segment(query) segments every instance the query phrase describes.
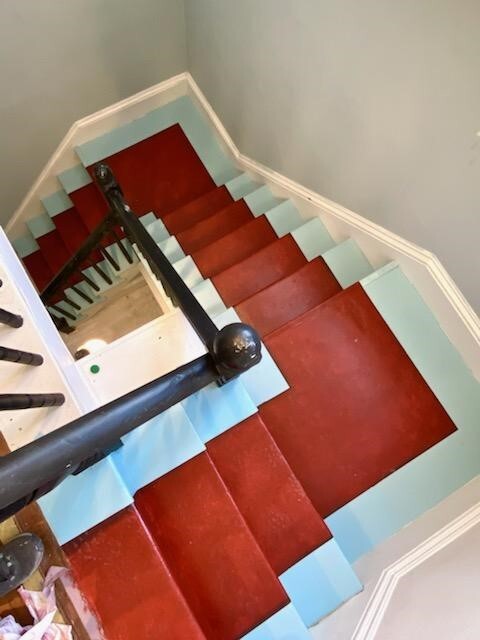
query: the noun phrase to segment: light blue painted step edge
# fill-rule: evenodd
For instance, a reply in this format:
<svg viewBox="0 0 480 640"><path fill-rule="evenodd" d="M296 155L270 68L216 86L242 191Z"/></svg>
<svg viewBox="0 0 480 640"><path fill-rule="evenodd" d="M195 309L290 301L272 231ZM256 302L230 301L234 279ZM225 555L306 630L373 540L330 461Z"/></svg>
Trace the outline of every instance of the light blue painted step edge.
<svg viewBox="0 0 480 640"><path fill-rule="evenodd" d="M394 268L388 265L381 276L368 278L362 282L367 294L423 377L452 419L458 430L349 503L326 519L327 524L349 561L353 562L445 498L480 473L480 386L443 331L429 308L398 266Z"/></svg>
<svg viewBox="0 0 480 640"><path fill-rule="evenodd" d="M307 260L310 261L320 256L330 249L335 248L335 243L321 220L317 217L315 217L300 226L291 232L292 236Z"/></svg>
<svg viewBox="0 0 480 640"><path fill-rule="evenodd" d="M35 239L31 233L27 233L15 239L11 240L13 246L17 254L20 258L24 258L41 249Z"/></svg>
<svg viewBox="0 0 480 640"><path fill-rule="evenodd" d="M260 185L256 182L246 173L243 173L226 182L225 186L234 200L238 200L245 197L253 192L258 189Z"/></svg>
<svg viewBox="0 0 480 640"><path fill-rule="evenodd" d="M362 585L334 539L331 539L312 552L280 575L279 579L305 625L309 627L315 624L321 619L332 612L345 602L362 590Z"/></svg>
<svg viewBox="0 0 480 640"><path fill-rule="evenodd" d="M141 488L152 482L205 450L205 446L200 439L182 407L178 404L140 426L122 438L123 446L110 455L132 496Z"/></svg>
<svg viewBox="0 0 480 640"><path fill-rule="evenodd" d="M281 204L282 200L274 196L267 185L263 185L245 196L244 199L251 212L257 217L263 214Z"/></svg>
<svg viewBox="0 0 480 640"><path fill-rule="evenodd" d="M52 491L41 498L38 502L59 544L63 545L131 504L133 500L129 492L111 459L106 458L78 475L68 477Z"/></svg>
<svg viewBox="0 0 480 640"><path fill-rule="evenodd" d="M91 183L92 180L88 172L82 164L79 164L61 173L56 176L67 194L69 194Z"/></svg>
<svg viewBox="0 0 480 640"><path fill-rule="evenodd" d="M123 150L162 131L175 124L179 124L217 186L227 181L237 173L236 169L231 159L224 154L207 120L198 110L188 96L183 96L131 122L83 144L76 148L77 153L83 165L87 167L113 154Z"/></svg>
<svg viewBox="0 0 480 640"><path fill-rule="evenodd" d="M373 268L354 240L350 239L335 245L332 238L319 218L314 218L292 231L292 235L308 261L321 256L325 261L341 286L345 289L373 272Z"/></svg>
<svg viewBox="0 0 480 640"><path fill-rule="evenodd" d="M190 289L198 301L210 317L213 318L226 311L227 309L221 297L210 279L207 279L198 284Z"/></svg>
<svg viewBox="0 0 480 640"><path fill-rule="evenodd" d="M189 288L193 288L195 286L199 284L203 281L203 277L191 256L185 256L185 257L173 263L173 267L175 268L177 272L182 278Z"/></svg>
<svg viewBox="0 0 480 640"><path fill-rule="evenodd" d="M32 234L35 239L37 239L56 229L55 225L49 215L45 211L37 216L26 221L26 225Z"/></svg>
<svg viewBox="0 0 480 640"><path fill-rule="evenodd" d="M41 199L41 201L47 212L50 217L53 217L67 210L72 208L74 206L65 190L60 190L48 196Z"/></svg>
<svg viewBox="0 0 480 640"><path fill-rule="evenodd" d="M241 640L311 640L311 636L296 610L294 606L290 603L265 621L242 637Z"/></svg>
<svg viewBox="0 0 480 640"><path fill-rule="evenodd" d="M286 200L265 213L266 217L276 233L280 238L294 231L298 228L303 226L306 221L301 216L294 204L290 200Z"/></svg>

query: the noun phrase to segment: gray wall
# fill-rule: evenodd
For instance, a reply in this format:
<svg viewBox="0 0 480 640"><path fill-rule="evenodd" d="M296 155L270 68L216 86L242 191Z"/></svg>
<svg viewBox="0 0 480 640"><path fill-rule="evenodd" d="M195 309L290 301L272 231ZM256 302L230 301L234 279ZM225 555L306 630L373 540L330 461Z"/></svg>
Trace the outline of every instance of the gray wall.
<svg viewBox="0 0 480 640"><path fill-rule="evenodd" d="M7 222L49 157L74 121L186 69L186 58L183 0L5 0L0 2L0 223Z"/></svg>
<svg viewBox="0 0 480 640"><path fill-rule="evenodd" d="M479 267L480 211L480 70L480 2L474 0L202 0L186 0L187 41L190 70L242 152L436 253L474 306L480 311Z"/></svg>

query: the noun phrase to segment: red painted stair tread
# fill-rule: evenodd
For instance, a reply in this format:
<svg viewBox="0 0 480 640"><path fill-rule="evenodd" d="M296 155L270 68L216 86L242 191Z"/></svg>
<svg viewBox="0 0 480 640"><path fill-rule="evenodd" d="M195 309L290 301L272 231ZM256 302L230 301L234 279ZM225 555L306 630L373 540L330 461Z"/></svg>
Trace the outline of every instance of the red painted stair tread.
<svg viewBox="0 0 480 640"><path fill-rule="evenodd" d="M259 416L254 415L209 442L207 446L208 453L261 548L278 576L309 553L331 538L329 530L314 508Z"/></svg>
<svg viewBox="0 0 480 640"><path fill-rule="evenodd" d="M183 206L167 214L162 217L164 224L172 235L176 235L226 207L234 201L225 186L221 186L206 193Z"/></svg>
<svg viewBox="0 0 480 640"><path fill-rule="evenodd" d="M54 274L41 251L37 250L29 255L24 257L22 261L26 269L37 288L40 293L51 280L54 276Z"/></svg>
<svg viewBox="0 0 480 640"><path fill-rule="evenodd" d="M45 259L50 268L55 275L59 272L64 265L69 259L72 254L72 252L67 249L58 231L55 229L36 239L36 240Z"/></svg>
<svg viewBox="0 0 480 640"><path fill-rule="evenodd" d="M209 278L228 268L251 255L275 240L277 236L266 218L262 216L255 219L191 255L204 278Z"/></svg>
<svg viewBox="0 0 480 640"><path fill-rule="evenodd" d="M135 499L137 507L199 624L209 640L236 640L287 604L288 598L240 514L208 455L202 453L139 491Z"/></svg>
<svg viewBox="0 0 480 640"><path fill-rule="evenodd" d="M89 231L75 208L71 208L54 216L53 219L56 229L64 244L71 254L75 253L82 245L89 236Z"/></svg>
<svg viewBox="0 0 480 640"><path fill-rule="evenodd" d="M242 320L252 325L262 337L275 330L297 317L315 307L342 290L338 282L323 259L318 258L303 266L297 271L237 305L236 310Z"/></svg>
<svg viewBox="0 0 480 640"><path fill-rule="evenodd" d="M87 229L91 232L99 225L108 213L109 209L105 200L95 184L91 183L69 194L70 198L74 204L76 209Z"/></svg>
<svg viewBox="0 0 480 640"><path fill-rule="evenodd" d="M288 234L263 248L250 256L213 277L213 283L227 306L234 306L272 284L296 271L306 263L305 258L292 236Z"/></svg>
<svg viewBox="0 0 480 640"><path fill-rule="evenodd" d="M288 462L322 517L326 517L400 467L455 431L455 426L427 385L360 285L355 285L266 337L265 343L290 385L290 389L259 408L262 418Z"/></svg>
<svg viewBox="0 0 480 640"><path fill-rule="evenodd" d="M129 507L64 546L64 550L70 562L74 577L91 608L97 615L106 637L111 640L206 640L204 635L194 618L158 550L134 508Z"/></svg>
<svg viewBox="0 0 480 640"><path fill-rule="evenodd" d="M215 188L215 184L180 126L176 124L161 132L156 134L102 160L109 165L122 188L127 202L135 213L140 216L152 211L159 217L184 205L188 202ZM92 173L94 167L90 167L88 172Z"/></svg>
<svg viewBox="0 0 480 640"><path fill-rule="evenodd" d="M208 245L229 233L233 232L241 226L253 220L254 217L247 205L242 199L229 205L220 211L199 222L195 225L178 234L177 239L186 254L190 254Z"/></svg>

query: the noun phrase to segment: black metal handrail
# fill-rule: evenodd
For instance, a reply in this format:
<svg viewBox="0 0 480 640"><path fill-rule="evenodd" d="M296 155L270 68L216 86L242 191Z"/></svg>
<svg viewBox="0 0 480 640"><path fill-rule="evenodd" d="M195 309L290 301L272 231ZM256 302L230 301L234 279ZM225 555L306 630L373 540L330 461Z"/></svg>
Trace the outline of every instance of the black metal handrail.
<svg viewBox="0 0 480 640"><path fill-rule="evenodd" d="M211 356L207 354L139 388L8 454L0 459L0 522L30 502L37 499L49 491L68 475L75 474L80 467L86 468L85 461L92 460L96 462L125 435L134 429L217 379L218 372Z"/></svg>
<svg viewBox="0 0 480 640"><path fill-rule="evenodd" d="M261 344L257 333L249 326L242 323L233 323L219 330L124 200L122 192L111 171L105 164L95 166L95 177L112 210L102 229L94 232L97 245L106 229L118 223L122 226L127 237L144 256L153 272L184 313L207 348L207 354L95 410L7 455L0 459L0 521L8 517L30 502L37 499L52 489L68 475L79 473L101 459L117 446L124 435L212 382L222 384L251 368L261 360ZM0 397L0 408L25 408L35 406L49 406L64 402L63 394L6 394ZM48 286L41 295L52 295L80 265L87 254L86 248L77 252L74 258ZM89 243L90 253L93 245Z"/></svg>
<svg viewBox="0 0 480 640"><path fill-rule="evenodd" d="M108 250L103 245L105 238L111 238L118 247L129 264L133 263L132 258L121 242L115 230L117 223L114 216L111 212L101 222L40 293L40 297L44 303L71 320L75 320L76 316L72 313L51 302L58 297L58 293L68 284L75 293L89 303L93 303L94 299L74 283L69 282L74 274L79 274L81 279L85 281L94 293L100 292L100 287L83 271L80 275L81 270L90 267L109 285L113 284L113 280L104 269L103 270L92 256L95 252L99 252L102 258L111 265L115 272L121 271L118 263ZM62 292L62 300L76 310L80 310L82 307Z"/></svg>
<svg viewBox="0 0 480 640"><path fill-rule="evenodd" d="M122 226L127 237L143 255L155 276L161 281L167 293L183 312L215 361L223 380L228 379L260 361L261 357L260 340L255 331L247 325L235 323L226 327L220 332L215 324L154 240L125 201L122 190L110 168L105 163L98 163L94 168L94 177L118 223Z"/></svg>

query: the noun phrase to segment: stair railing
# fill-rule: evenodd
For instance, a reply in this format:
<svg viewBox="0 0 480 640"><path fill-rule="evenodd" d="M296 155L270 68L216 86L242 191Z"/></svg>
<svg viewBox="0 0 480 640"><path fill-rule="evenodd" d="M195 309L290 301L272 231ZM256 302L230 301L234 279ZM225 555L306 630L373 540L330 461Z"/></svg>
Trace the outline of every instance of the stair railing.
<svg viewBox="0 0 480 640"><path fill-rule="evenodd" d="M95 167L95 178L111 209L110 224L115 223L122 225L127 237L142 253L155 274L186 316L207 349L206 354L139 388L0 458L0 522L47 493L68 476L80 473L103 458L120 445L123 436L211 383L224 384L257 364L261 359L261 342L254 329L244 323L233 323L219 330L124 200L122 191L108 166L101 164ZM18 403L32 401L33 395L17 399Z"/></svg>

